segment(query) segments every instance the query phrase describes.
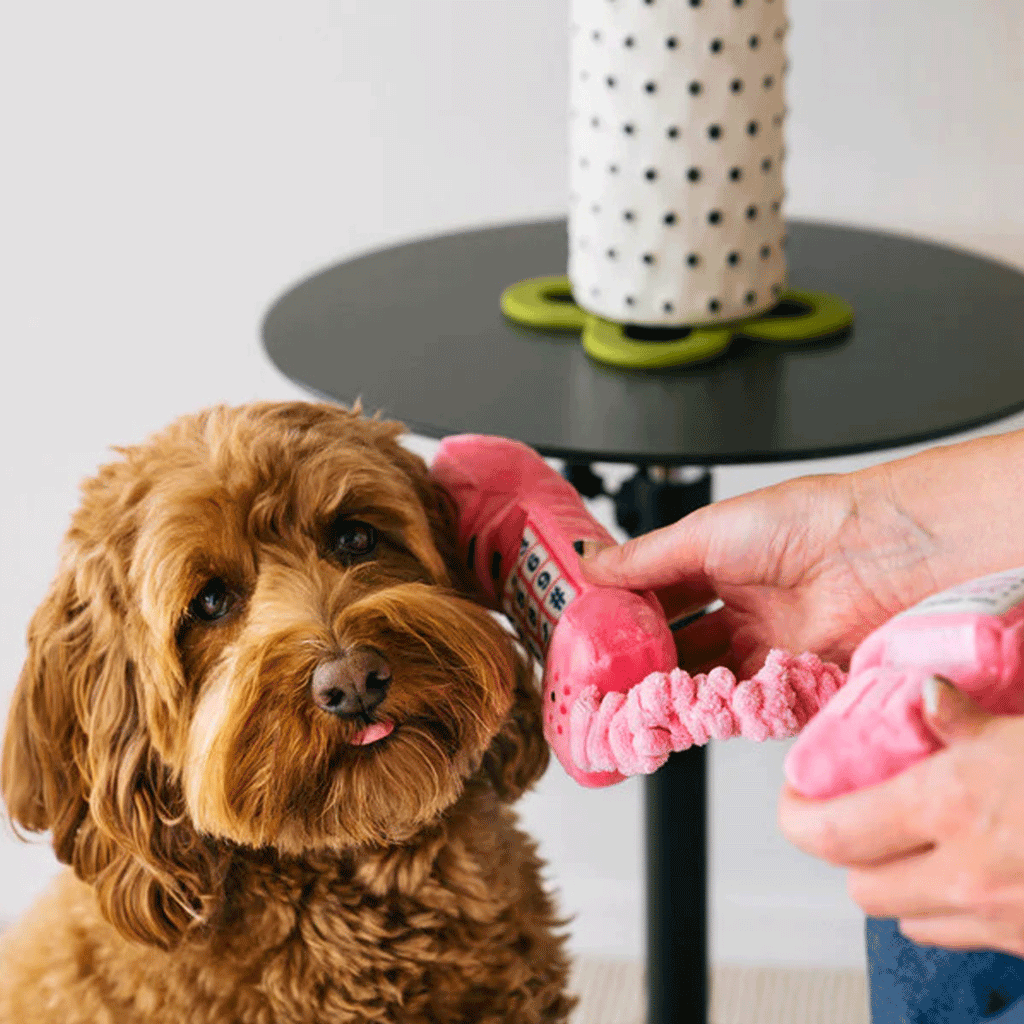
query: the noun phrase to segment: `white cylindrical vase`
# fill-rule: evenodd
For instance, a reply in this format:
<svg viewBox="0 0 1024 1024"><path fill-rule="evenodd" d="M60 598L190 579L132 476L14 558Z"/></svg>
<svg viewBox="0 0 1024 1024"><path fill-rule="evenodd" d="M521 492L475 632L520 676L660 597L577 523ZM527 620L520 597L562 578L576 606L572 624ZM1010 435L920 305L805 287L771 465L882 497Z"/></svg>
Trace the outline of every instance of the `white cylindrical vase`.
<svg viewBox="0 0 1024 1024"><path fill-rule="evenodd" d="M787 284L782 212L787 18L785 0L572 0L571 44L569 274L576 302L591 313L617 322L667 327L728 321L755 315L773 307Z"/></svg>

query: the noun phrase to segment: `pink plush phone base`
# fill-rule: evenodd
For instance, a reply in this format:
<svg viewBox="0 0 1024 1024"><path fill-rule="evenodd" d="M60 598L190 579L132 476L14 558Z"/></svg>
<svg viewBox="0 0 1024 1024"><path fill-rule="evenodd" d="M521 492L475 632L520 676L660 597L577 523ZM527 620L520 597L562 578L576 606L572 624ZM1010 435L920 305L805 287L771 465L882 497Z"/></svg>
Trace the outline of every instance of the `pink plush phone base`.
<svg viewBox="0 0 1024 1024"><path fill-rule="evenodd" d="M922 686L928 675L944 675L993 714L1021 714L1024 710L1024 665L1021 658L1024 621L1024 568L980 578L930 597L890 620L866 638L854 653L844 690L812 720L788 753L784 773L792 786L807 797L830 798L884 781L937 750L941 744L923 721Z"/></svg>

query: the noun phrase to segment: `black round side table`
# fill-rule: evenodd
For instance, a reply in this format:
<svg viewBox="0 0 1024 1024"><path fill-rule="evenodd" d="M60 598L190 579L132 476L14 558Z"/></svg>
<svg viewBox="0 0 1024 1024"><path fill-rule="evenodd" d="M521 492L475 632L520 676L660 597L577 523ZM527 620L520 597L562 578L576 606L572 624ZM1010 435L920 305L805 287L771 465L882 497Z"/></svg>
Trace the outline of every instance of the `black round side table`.
<svg viewBox="0 0 1024 1024"><path fill-rule="evenodd" d="M883 233L804 222L790 222L787 255L793 287L831 292L852 304L857 319L849 335L823 346L782 348L765 342L736 340L725 356L710 363L664 370L619 370L591 361L574 335L528 330L504 319L497 302L504 287L524 278L565 273L567 254L564 220L469 231L405 244L343 262L301 282L276 301L264 320L262 336L267 353L285 375L322 397L349 402L361 397L368 411L382 410L429 437L471 432L515 437L547 456L564 457L578 480L594 461L636 463L630 533L655 528L710 499L710 480L673 484L671 467L792 460L874 450L938 438L1024 409L1024 274L1003 264L942 246ZM648 899L648 1019L653 1024L706 1021L708 998L706 926L706 748L696 747L671 757L665 767L645 780Z"/></svg>

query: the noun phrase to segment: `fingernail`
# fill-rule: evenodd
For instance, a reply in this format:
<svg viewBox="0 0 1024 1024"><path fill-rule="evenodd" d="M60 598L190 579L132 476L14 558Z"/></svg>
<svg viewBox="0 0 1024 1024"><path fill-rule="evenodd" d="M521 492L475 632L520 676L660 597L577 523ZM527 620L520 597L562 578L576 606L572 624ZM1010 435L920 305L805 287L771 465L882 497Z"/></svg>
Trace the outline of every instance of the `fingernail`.
<svg viewBox="0 0 1024 1024"><path fill-rule="evenodd" d="M580 539L575 541L573 546L582 559L587 560L591 559L601 551L614 545L604 541L593 539Z"/></svg>
<svg viewBox="0 0 1024 1024"><path fill-rule="evenodd" d="M935 675L927 677L922 685L922 695L924 704L928 714L934 717L939 717L942 713L941 706L945 683Z"/></svg>

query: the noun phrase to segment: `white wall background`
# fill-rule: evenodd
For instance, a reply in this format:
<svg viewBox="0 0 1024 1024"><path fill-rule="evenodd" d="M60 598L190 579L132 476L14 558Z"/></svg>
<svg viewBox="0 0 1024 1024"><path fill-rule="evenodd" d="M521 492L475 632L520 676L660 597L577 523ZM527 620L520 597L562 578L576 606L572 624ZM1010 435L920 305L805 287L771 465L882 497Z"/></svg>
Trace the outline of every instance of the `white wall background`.
<svg viewBox="0 0 1024 1024"><path fill-rule="evenodd" d="M557 215L566 211L566 0L290 0L184 0L164 6L119 0L7 4L0 39L0 314L0 700L5 706L21 663L26 622L48 583L79 480L106 459L108 445L136 441L177 415L215 401L305 397L274 370L258 346L257 325L270 300L298 277L362 249L451 228ZM788 214L914 232L1024 264L1024 12L1013 0L791 0ZM845 895L843 874L801 855L780 838L773 819L785 746L732 743L712 747L712 950L719 961L859 965L863 957L860 914ZM642 951L641 785L636 781L593 793L574 786L555 767L523 807L530 828L539 836L566 909L577 914L574 948L628 958ZM46 845L26 846L0 833L0 921L20 915L57 867ZM823 463L729 468L716 477L720 498L803 472L864 466L882 455ZM991 429L1023 425L1020 416Z"/></svg>

